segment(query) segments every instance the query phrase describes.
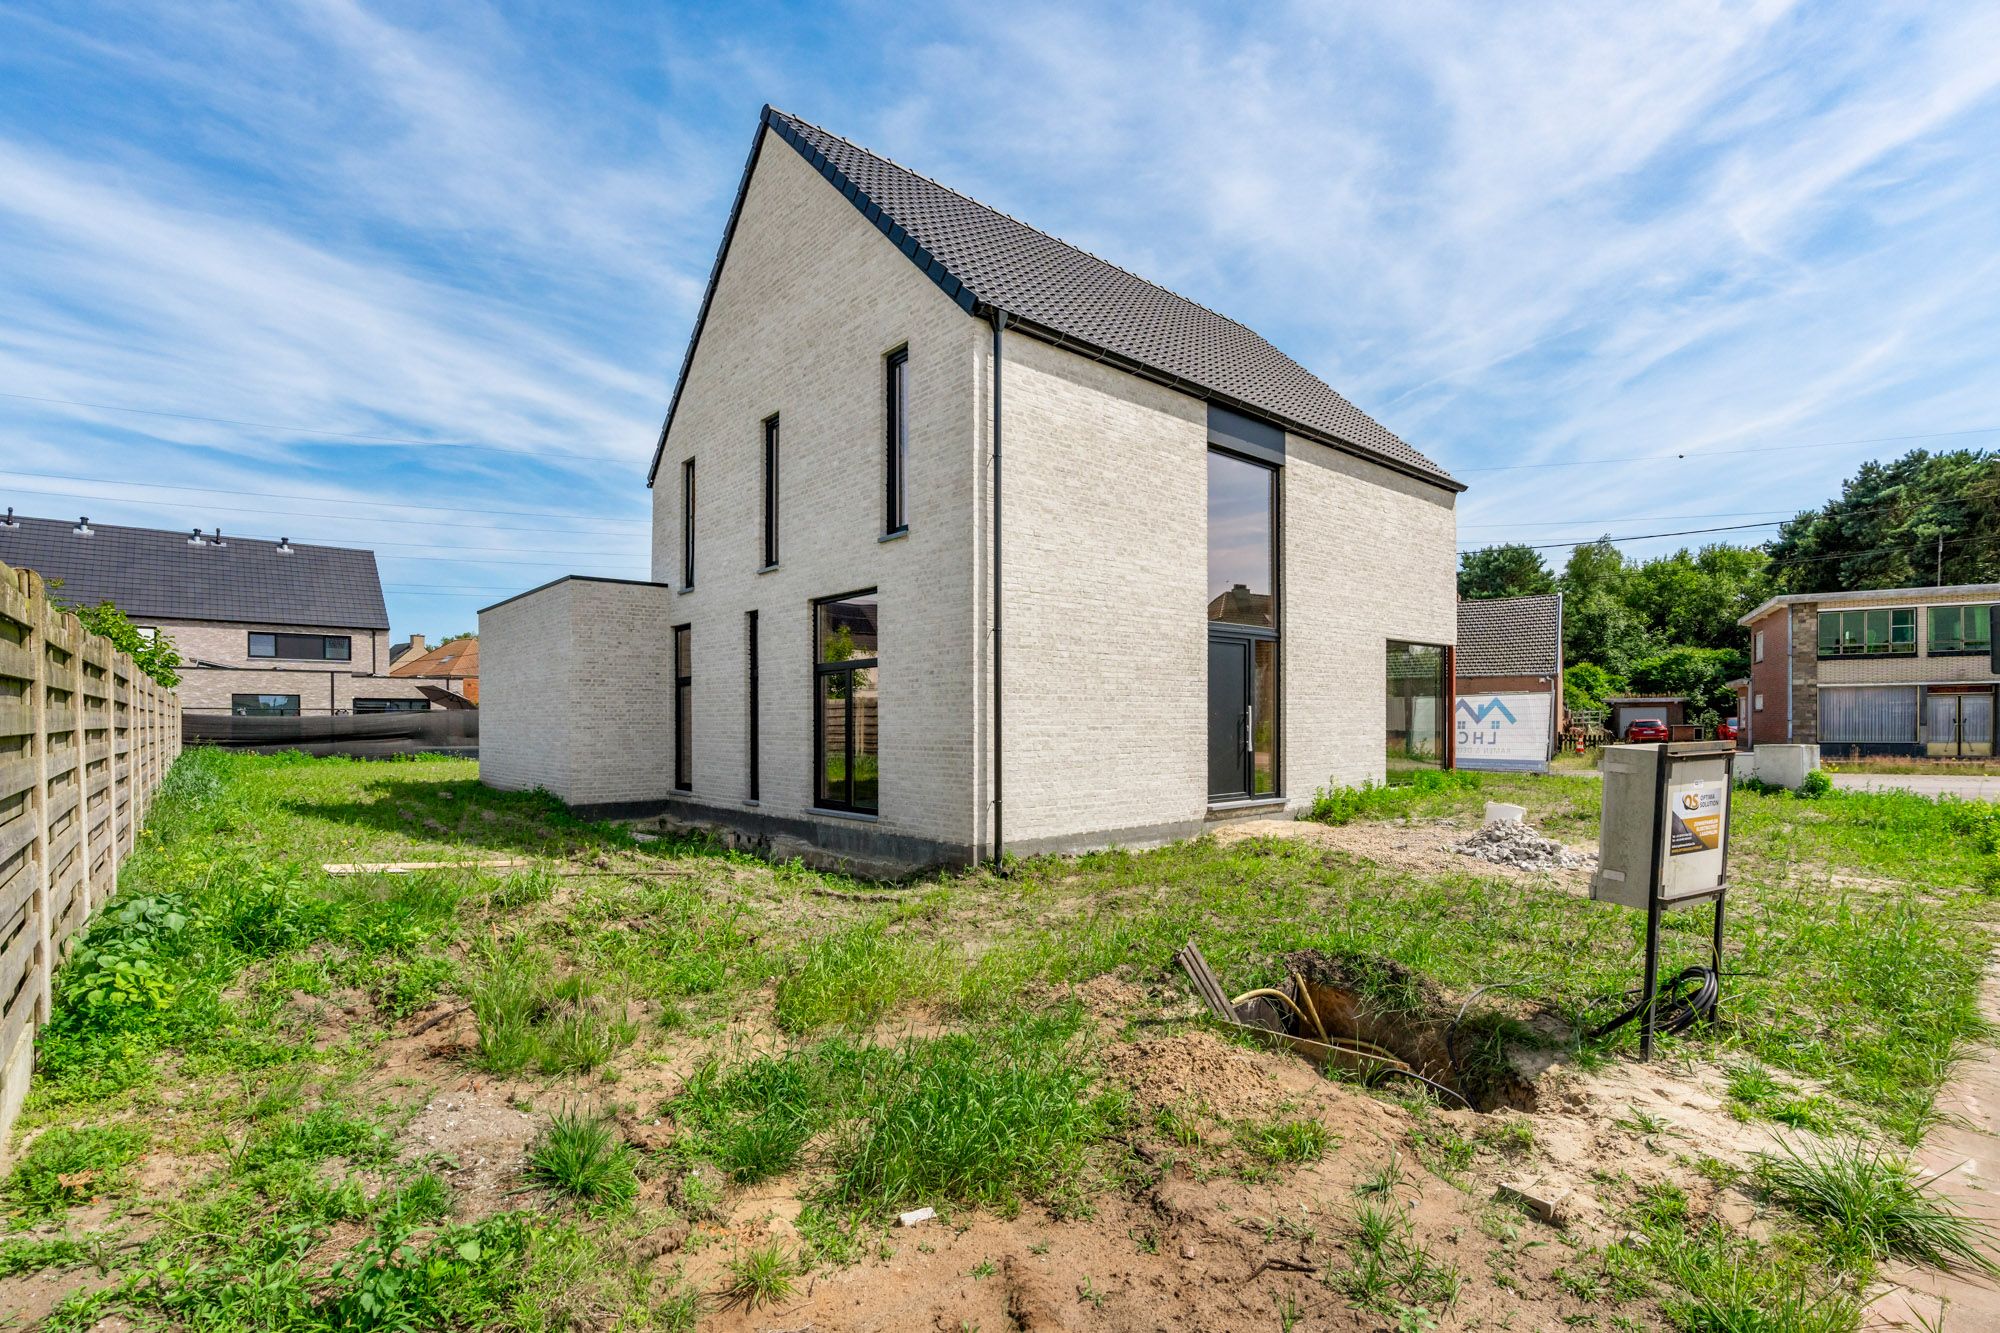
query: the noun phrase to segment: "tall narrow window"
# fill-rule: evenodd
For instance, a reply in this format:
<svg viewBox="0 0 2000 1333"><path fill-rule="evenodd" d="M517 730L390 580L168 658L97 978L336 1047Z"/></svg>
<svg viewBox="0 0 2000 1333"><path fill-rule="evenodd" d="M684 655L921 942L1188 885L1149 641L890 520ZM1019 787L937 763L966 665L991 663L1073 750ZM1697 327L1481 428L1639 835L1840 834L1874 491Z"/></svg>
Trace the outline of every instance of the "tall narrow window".
<svg viewBox="0 0 2000 1333"><path fill-rule="evenodd" d="M674 711L674 788L683 791L691 790L692 758L691 717L691 626L684 625L673 627Z"/></svg>
<svg viewBox="0 0 2000 1333"><path fill-rule="evenodd" d="M695 579L695 460L691 458L684 461L682 471L682 587L693 588Z"/></svg>
<svg viewBox="0 0 2000 1333"><path fill-rule="evenodd" d="M1208 455L1207 538L1209 649L1209 762L1211 799L1224 801L1275 796L1279 781L1279 661L1276 595L1277 469L1231 453L1212 449Z"/></svg>
<svg viewBox="0 0 2000 1333"><path fill-rule="evenodd" d="M752 610L746 613L747 701L747 794L750 801L760 800L760 729L759 634L758 611Z"/></svg>
<svg viewBox="0 0 2000 1333"><path fill-rule="evenodd" d="M878 607L874 590L817 602L814 607L815 649L814 712L816 804L826 808L867 813L879 812Z"/></svg>
<svg viewBox="0 0 2000 1333"><path fill-rule="evenodd" d="M886 488L885 529L889 534L905 531L908 525L906 475L908 452L908 349L899 349L886 359L886 436L885 459Z"/></svg>
<svg viewBox="0 0 2000 1333"><path fill-rule="evenodd" d="M763 563L766 568L779 564L779 416L773 415L764 422L763 493Z"/></svg>

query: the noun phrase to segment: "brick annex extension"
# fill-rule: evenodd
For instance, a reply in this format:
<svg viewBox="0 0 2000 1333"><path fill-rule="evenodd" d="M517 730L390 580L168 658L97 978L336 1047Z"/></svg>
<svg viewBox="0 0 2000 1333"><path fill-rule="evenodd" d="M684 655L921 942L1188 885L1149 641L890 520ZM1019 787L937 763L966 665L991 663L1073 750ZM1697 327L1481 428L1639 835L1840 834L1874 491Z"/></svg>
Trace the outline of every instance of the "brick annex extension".
<svg viewBox="0 0 2000 1333"><path fill-rule="evenodd" d="M648 478L654 497L652 582L567 578L482 611L482 779L500 788L544 787L588 812L669 815L858 861L915 866L984 856L1155 842L1196 832L1207 819L1297 806L1320 784L1383 778L1386 767L1440 763L1449 716L1449 649L1455 635L1455 498L1462 485L1246 327L795 118L765 109Z"/></svg>

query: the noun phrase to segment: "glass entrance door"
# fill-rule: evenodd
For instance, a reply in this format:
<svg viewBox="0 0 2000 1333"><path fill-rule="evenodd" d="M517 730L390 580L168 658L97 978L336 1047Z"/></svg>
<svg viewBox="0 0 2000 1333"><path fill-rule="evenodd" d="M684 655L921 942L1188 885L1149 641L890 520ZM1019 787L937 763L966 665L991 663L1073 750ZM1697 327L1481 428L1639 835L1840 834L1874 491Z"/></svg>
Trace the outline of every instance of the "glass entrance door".
<svg viewBox="0 0 2000 1333"><path fill-rule="evenodd" d="M1994 696L1989 693L1975 694L1932 694L1928 696L1926 710L1926 751L1933 757L1981 757L1993 754L1994 730Z"/></svg>
<svg viewBox="0 0 2000 1333"><path fill-rule="evenodd" d="M1250 794L1251 766L1251 699L1250 642L1238 639L1214 638L1209 643L1209 786L1211 799L1243 798Z"/></svg>

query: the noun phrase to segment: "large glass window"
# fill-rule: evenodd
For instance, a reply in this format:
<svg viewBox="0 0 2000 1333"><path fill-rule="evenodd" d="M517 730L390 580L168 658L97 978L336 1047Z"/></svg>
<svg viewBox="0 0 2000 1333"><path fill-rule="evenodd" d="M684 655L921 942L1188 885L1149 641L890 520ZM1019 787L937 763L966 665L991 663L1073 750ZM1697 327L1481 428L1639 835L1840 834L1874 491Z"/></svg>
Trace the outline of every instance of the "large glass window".
<svg viewBox="0 0 2000 1333"><path fill-rule="evenodd" d="M908 525L906 476L908 454L908 349L902 349L890 354L886 361L885 458L886 493L885 532L892 533L904 531Z"/></svg>
<svg viewBox="0 0 2000 1333"><path fill-rule="evenodd" d="M879 812L878 605L874 590L817 602L814 607L815 669L814 692L815 752L815 801L823 807L869 813Z"/></svg>
<svg viewBox="0 0 2000 1333"><path fill-rule="evenodd" d="M1820 656L1874 655L1902 655L1915 653L1915 610L1891 608L1843 611L1824 611L1819 614L1818 649Z"/></svg>
<svg viewBox="0 0 2000 1333"><path fill-rule="evenodd" d="M1912 745L1916 742L1920 692L1917 687L1822 687L1819 692L1819 739L1822 744L1889 744Z"/></svg>
<svg viewBox="0 0 2000 1333"><path fill-rule="evenodd" d="M1927 649L1928 653L1986 653L1991 649L1990 621L1991 607L1981 606L1930 607Z"/></svg>
<svg viewBox="0 0 2000 1333"><path fill-rule="evenodd" d="M760 655L758 611L752 610L746 613L747 717L747 798L753 802L760 799Z"/></svg>
<svg viewBox="0 0 2000 1333"><path fill-rule="evenodd" d="M1276 470L1226 453L1211 451L1208 456L1208 564L1209 620L1222 623L1275 629L1274 547Z"/></svg>
<svg viewBox="0 0 2000 1333"><path fill-rule="evenodd" d="M251 632L248 637L248 655L253 658L267 658L322 661L351 661L351 637L345 636Z"/></svg>
<svg viewBox="0 0 2000 1333"><path fill-rule="evenodd" d="M430 711L432 705L428 699L418 698L355 698L353 702L353 713L358 714L371 714Z"/></svg>
<svg viewBox="0 0 2000 1333"><path fill-rule="evenodd" d="M691 789L692 756L691 733L691 626L683 625L673 628L674 688L674 787L685 792Z"/></svg>
<svg viewBox="0 0 2000 1333"><path fill-rule="evenodd" d="M300 715L300 695L260 694L232 694L231 714L235 716L272 716L295 717Z"/></svg>
<svg viewBox="0 0 2000 1333"><path fill-rule="evenodd" d="M1447 683L1445 677L1445 650L1440 646L1390 641L1387 654L1387 777L1392 784L1416 771L1441 767L1443 759L1443 729L1447 722Z"/></svg>
<svg viewBox="0 0 2000 1333"><path fill-rule="evenodd" d="M683 461L682 474L682 587L693 588L695 579L695 461L691 458Z"/></svg>

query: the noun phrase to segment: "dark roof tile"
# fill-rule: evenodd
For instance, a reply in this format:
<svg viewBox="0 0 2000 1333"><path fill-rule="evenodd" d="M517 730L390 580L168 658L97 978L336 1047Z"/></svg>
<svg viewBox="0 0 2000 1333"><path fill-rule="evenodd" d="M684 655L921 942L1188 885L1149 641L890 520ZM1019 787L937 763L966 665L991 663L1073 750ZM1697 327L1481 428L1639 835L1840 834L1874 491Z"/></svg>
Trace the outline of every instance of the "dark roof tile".
<svg viewBox="0 0 2000 1333"><path fill-rule="evenodd" d="M34 570L47 581L62 580L56 597L75 606L110 601L136 620L191 620L358 629L388 629L389 621L373 551L293 543L288 555L275 542L225 536L225 545L193 544L189 532L93 524L90 535L77 534L71 521L19 517L12 526L0 525L0 563Z"/></svg>
<svg viewBox="0 0 2000 1333"><path fill-rule="evenodd" d="M1463 489L1450 475L1249 328L796 117L767 107L761 121L813 165L968 312L993 307L1059 340L1073 342L1198 394L1240 408L1452 489ZM693 339L698 341L715 283L713 275ZM659 439L662 450L674 414L671 405ZM735 206L742 208L750 167ZM694 354L692 339L680 383ZM716 274L729 245L726 232Z"/></svg>
<svg viewBox="0 0 2000 1333"><path fill-rule="evenodd" d="M1552 675L1560 669L1562 597L1558 594L1460 601L1458 605L1456 671L1460 677Z"/></svg>

